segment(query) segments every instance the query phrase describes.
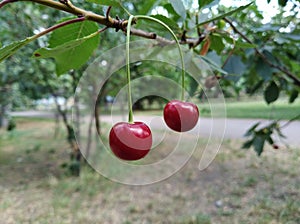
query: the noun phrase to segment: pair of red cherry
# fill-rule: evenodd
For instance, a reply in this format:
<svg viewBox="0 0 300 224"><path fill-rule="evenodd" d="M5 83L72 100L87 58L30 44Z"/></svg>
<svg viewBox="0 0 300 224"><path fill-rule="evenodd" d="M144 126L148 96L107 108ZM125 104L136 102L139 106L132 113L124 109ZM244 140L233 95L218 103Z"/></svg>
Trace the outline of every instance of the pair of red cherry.
<svg viewBox="0 0 300 224"><path fill-rule="evenodd" d="M126 122L121 122L114 125L110 131L109 140L110 147L113 153L119 158L125 160L138 160L146 156L149 152L151 148L152 144L152 134L150 129L145 123L141 122L128 123ZM168 127L175 131L180 132L185 132L190 130L195 127L198 121L199 116L199 112L197 107L194 103L184 102L177 100L172 100L165 106L164 111L164 119Z"/></svg>

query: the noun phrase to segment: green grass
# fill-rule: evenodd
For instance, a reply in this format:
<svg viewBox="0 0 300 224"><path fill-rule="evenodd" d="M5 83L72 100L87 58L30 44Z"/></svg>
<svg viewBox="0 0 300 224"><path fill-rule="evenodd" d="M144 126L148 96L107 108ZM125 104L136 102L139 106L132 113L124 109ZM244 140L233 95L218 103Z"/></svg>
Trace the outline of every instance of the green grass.
<svg viewBox="0 0 300 224"><path fill-rule="evenodd" d="M218 99L212 100L208 103L206 102L197 104L200 111L201 117L225 117L230 118L253 119L271 119L278 120L276 119L285 120L289 120L299 116L296 120L300 120L300 99L296 101L292 104L289 104L287 99L280 99L273 103L269 105L261 98L247 98L240 101L233 101L230 99L226 99L225 103L220 103ZM148 115L163 116L163 109L157 110L134 111L135 115Z"/></svg>
<svg viewBox="0 0 300 224"><path fill-rule="evenodd" d="M198 104L199 108L203 110L204 109L202 115L207 117L211 116L208 110L213 110L217 111L217 116L223 116L220 114L218 115L218 111L225 107L227 112L226 115L229 118L242 118L265 119L275 119L287 120L292 119L300 114L300 100L299 100L292 104L290 104L284 99L276 101L274 104L269 105L262 100L255 100L250 98L246 101L233 102L231 101L226 101L225 104L217 103L210 103ZM297 119L300 120L300 117Z"/></svg>

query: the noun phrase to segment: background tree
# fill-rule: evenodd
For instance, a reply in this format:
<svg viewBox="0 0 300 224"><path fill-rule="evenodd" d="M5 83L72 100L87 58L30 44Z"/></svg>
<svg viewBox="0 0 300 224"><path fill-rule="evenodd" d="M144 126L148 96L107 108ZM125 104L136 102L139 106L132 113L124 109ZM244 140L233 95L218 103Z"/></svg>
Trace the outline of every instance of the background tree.
<svg viewBox="0 0 300 224"><path fill-rule="evenodd" d="M59 1L45 1L35 0L25 1L3 0L0 4L1 11L0 30L2 47L0 53L1 90L10 89L13 83L18 83L18 89L31 98L35 99L51 93L51 88L42 88L51 82L56 83L60 82L53 76L54 70L58 76L67 77L71 71L79 71L75 77L71 75L70 84L73 91L84 68L95 57L101 52L125 41L125 33L129 14L142 14L149 15L166 23L180 38L182 45L196 52L196 57L207 62L215 72L215 77L209 77L210 80L220 79L220 83L225 92L238 95L243 92L250 95L262 91L265 99L268 104L275 102L281 94L286 94L289 98L289 102L293 103L299 94L300 83L299 48L299 14L300 2L295 0L285 1L278 0L280 6L278 14L268 23L263 23L263 16L255 4L251 3L237 8L220 6L218 0L198 1L184 1L180 0L162 1L137 1L123 2L116 0L107 0L103 1L91 0L86 3L65 0ZM143 38L154 39L164 47L175 43L166 31L156 24L136 20L131 32L137 38ZM259 156L262 152L265 141L274 144L272 137L273 132L281 133L278 121L274 122L261 130L256 123L248 132L250 139L243 146L247 148L253 146ZM193 80L189 80L188 84L190 91L194 91L198 88ZM215 88L214 81L208 85L211 90ZM23 54L15 53L22 47ZM118 79L110 88L122 81ZM55 58L46 62L44 58ZM33 60L30 56L42 60ZM137 77L139 72L135 67ZM2 109L6 103L2 102ZM195 58L189 58L192 62ZM61 88L60 84L55 88ZM215 89L217 93L221 90Z"/></svg>

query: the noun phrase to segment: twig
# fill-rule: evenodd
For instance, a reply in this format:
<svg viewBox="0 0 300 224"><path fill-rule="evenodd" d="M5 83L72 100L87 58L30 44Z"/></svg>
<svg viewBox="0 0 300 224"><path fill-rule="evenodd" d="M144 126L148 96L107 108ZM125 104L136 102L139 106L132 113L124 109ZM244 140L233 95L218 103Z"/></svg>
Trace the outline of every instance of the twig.
<svg viewBox="0 0 300 224"><path fill-rule="evenodd" d="M44 5L49 7L67 12L77 16L79 16L79 22L83 17L87 20L93 21L103 25L107 28L115 28L117 32L119 30L125 31L127 24L128 20L121 20L118 18L115 19L109 16L110 8L109 6L106 16L102 16L89 11L84 10L72 5L72 7L69 7L69 1L62 3L57 1L49 0L20 0L21 1L28 1ZM137 36L143 37L149 39L154 39L159 42L160 45L166 45L175 44L175 41L170 40L160 36L152 32L148 32L141 30L131 28L131 34ZM187 44L193 47L195 47L199 45L205 37L204 38L202 34L199 38L188 38L184 41L180 41L181 44ZM0 4L3 6L9 3L15 2L19 0L3 0ZM59 27L54 27L52 28L56 29Z"/></svg>
<svg viewBox="0 0 300 224"><path fill-rule="evenodd" d="M103 28L99 30L98 29L98 34L102 33L103 32L109 28L107 27L105 27Z"/></svg>
<svg viewBox="0 0 300 224"><path fill-rule="evenodd" d="M139 29L131 28L131 35L133 35L149 39L153 39L157 41L162 45L169 45L176 44L176 42L172 40L167 39L156 34L152 32L147 32ZM198 46L203 40L205 38L203 35L198 38L187 38L184 40L180 40L180 44L186 44L191 45L194 47Z"/></svg>
<svg viewBox="0 0 300 224"><path fill-rule="evenodd" d="M199 13L196 13L195 17L196 23L197 25L199 22ZM200 27L197 27L197 32L198 36L202 36L201 35Z"/></svg>
<svg viewBox="0 0 300 224"><path fill-rule="evenodd" d="M300 118L300 114L298 114L298 115L294 117L288 121L280 127L282 129L286 127L291 123L296 120Z"/></svg>
<svg viewBox="0 0 300 224"><path fill-rule="evenodd" d="M105 26L104 30L98 30L101 32L109 28L115 28L117 32L119 30L125 31L127 26L128 20L122 20L118 18L115 19L109 16L111 8L109 6L105 17L83 9L77 7L72 4L70 8L70 1L66 0L62 0L63 2L56 1L50 0L19 0L22 1L29 1L40 4L70 13L79 17L78 21L84 20L84 19L96 22ZM155 39L161 46L175 44L175 41L170 40L160 36L152 32L147 32L143 30L131 28L131 34L137 36L149 39ZM196 47L202 42L205 37L202 35L198 38L188 38L185 40L180 41L180 44L187 44L191 47ZM3 6L9 3L19 1L17 0L5 0L0 3ZM60 28L55 25L51 30L47 30L41 33L41 36L45 34L44 32L50 32L54 29ZM70 23L77 22L77 18L76 20ZM67 25L66 23L61 25Z"/></svg>
<svg viewBox="0 0 300 224"><path fill-rule="evenodd" d="M85 17L81 17L73 19L72 19L58 24L51 27L43 31L36 35L35 34L35 39L36 39L55 30L64 26L72 24L77 22L81 22L85 20Z"/></svg>
<svg viewBox="0 0 300 224"><path fill-rule="evenodd" d="M109 20L111 8L113 7L109 6L106 12L106 19Z"/></svg>
<svg viewBox="0 0 300 224"><path fill-rule="evenodd" d="M18 1L16 0L2 0L4 1L0 2L0 9L7 4L12 3Z"/></svg>
<svg viewBox="0 0 300 224"><path fill-rule="evenodd" d="M295 85L300 86L300 79L290 72L286 67L282 67L278 65L272 63L258 48L254 48L255 52L270 66L277 69L285 74L290 78L293 80ZM232 21L227 18L223 18L231 27L234 31L235 32L239 34L244 40L250 44L253 44L253 42L245 35L240 31L237 28L233 23Z"/></svg>
<svg viewBox="0 0 300 224"><path fill-rule="evenodd" d="M234 52L234 47L229 53L226 59L221 68L223 69L228 62L231 57L232 56Z"/></svg>

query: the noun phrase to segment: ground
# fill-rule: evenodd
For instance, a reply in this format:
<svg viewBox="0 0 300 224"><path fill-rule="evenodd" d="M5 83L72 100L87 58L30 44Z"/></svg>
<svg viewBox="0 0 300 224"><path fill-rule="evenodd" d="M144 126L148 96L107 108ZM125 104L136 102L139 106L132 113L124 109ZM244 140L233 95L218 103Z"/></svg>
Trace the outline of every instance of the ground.
<svg viewBox="0 0 300 224"><path fill-rule="evenodd" d="M54 136L55 126L51 120L47 119L17 119L18 129L13 133L8 134L2 130L0 136L0 219L2 224L27 223L93 223L97 224L162 223L176 223L180 224L207 223L300 223L300 177L299 173L300 149L295 148L274 150L268 147L261 157L257 157L253 151L245 151L240 149L241 141L226 140L222 143L221 149L214 161L206 170L200 172L197 168L200 154L196 153L188 163L181 170L171 177L161 182L146 186L129 186L116 183L103 177L85 165L79 178L68 176L63 165L69 159L69 149L62 129L56 129L57 137Z"/></svg>

